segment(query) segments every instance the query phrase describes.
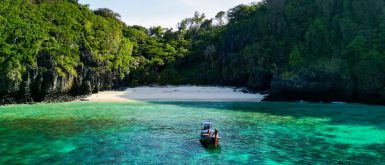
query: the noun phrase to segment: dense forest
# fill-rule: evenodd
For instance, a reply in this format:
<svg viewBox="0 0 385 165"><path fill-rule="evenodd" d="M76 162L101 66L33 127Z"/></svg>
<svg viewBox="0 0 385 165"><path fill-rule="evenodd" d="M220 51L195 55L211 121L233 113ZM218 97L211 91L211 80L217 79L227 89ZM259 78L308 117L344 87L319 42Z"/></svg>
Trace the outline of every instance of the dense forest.
<svg viewBox="0 0 385 165"><path fill-rule="evenodd" d="M1 103L65 100L69 96L83 95L108 89L130 86L158 84L162 85L173 84L224 85L246 87L250 90L269 93L268 100L346 101L352 102L385 103L385 0L267 0L253 4L236 6L226 12L221 11L213 18L208 18L203 14L198 12L180 22L177 29L154 27L129 26L122 22L119 14L107 9L90 10L88 6L80 4L75 0L0 0L0 97Z"/></svg>

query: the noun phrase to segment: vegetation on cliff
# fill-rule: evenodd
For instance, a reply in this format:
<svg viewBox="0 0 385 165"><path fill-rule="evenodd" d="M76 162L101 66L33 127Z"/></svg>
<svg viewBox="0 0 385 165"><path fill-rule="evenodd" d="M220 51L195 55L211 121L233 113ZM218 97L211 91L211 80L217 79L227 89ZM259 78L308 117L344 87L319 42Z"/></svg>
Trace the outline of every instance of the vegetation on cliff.
<svg viewBox="0 0 385 165"><path fill-rule="evenodd" d="M128 26L120 21L120 15L108 9L89 10L88 6L79 4L74 0L1 0L0 13L0 94L1 98L31 98L38 101L53 93L70 93L74 95L89 93L118 86L156 84L206 84L244 86L256 91L270 91L271 99L299 99L318 100L369 101L384 102L385 96L385 0L266 0L254 4L237 6L226 12L219 12L215 18L206 18L204 14L196 12L193 17L182 20L178 25L178 29L170 29L159 27L146 28L139 26Z"/></svg>
<svg viewBox="0 0 385 165"><path fill-rule="evenodd" d="M182 47L184 43L167 41L159 39L156 28L148 30L141 27L129 27L119 20L120 15L108 9L91 10L85 5L81 5L72 0L1 0L0 11L0 93L1 99L42 101L49 98L52 93L60 95L69 93L73 95L85 94L115 87L119 87L132 69L143 70L140 68L154 68L150 71L158 71L160 67L164 65L164 60L173 61L175 56L180 56L188 51Z"/></svg>
<svg viewBox="0 0 385 165"><path fill-rule="evenodd" d="M323 100L329 101L336 100L350 101L381 102L385 101L385 41L385 0L379 0L286 0L266 0L262 2L249 5L239 5L227 12L228 23L224 26L216 24L210 24L213 20L207 19L188 29L188 36L192 42L192 47L189 55L175 64L179 74L185 79L185 83L192 82L203 84L216 84L245 86L255 90L270 90L271 98L286 99Z"/></svg>

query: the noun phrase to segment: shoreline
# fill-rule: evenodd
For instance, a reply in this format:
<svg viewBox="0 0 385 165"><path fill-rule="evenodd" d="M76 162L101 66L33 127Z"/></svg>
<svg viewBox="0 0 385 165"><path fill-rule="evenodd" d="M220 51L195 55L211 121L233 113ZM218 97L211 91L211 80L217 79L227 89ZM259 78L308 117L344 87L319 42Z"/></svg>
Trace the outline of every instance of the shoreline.
<svg viewBox="0 0 385 165"><path fill-rule="evenodd" d="M124 102L147 101L170 101L181 102L185 101L208 102L261 102L266 96L261 94L255 93L246 93L242 91L242 88L229 87L217 86L158 86L154 87L144 86L142 87L128 88L122 91L105 91L94 94L84 98L80 101L97 102Z"/></svg>

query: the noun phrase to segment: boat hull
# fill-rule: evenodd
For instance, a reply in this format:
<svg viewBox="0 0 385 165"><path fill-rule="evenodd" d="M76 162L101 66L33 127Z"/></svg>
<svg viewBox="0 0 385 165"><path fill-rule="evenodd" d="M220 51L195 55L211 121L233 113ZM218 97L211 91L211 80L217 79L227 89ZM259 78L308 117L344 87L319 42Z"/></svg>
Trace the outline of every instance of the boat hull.
<svg viewBox="0 0 385 165"><path fill-rule="evenodd" d="M200 142L203 144L201 145L206 145L204 146L209 145L218 146L219 144L219 138L212 137L202 136L201 135Z"/></svg>

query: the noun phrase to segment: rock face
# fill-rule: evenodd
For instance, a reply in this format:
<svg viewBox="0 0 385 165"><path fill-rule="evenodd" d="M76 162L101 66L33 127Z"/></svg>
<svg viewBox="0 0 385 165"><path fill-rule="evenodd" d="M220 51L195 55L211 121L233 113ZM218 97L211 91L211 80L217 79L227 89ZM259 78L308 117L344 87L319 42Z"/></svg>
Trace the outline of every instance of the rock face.
<svg viewBox="0 0 385 165"><path fill-rule="evenodd" d="M121 80L117 71L96 71L88 64L93 63L95 67L100 65L88 58L83 58L81 62L85 65L76 67L77 72L77 76L67 74L63 75L59 75L54 65L54 61L52 56L43 52L38 55L37 62L37 67L28 69L22 76L20 81L12 81L8 80L2 76L0 78L0 104L28 103L46 101L46 102L65 101L69 101L75 99L77 96L86 95L97 92L101 90L106 90L114 88L118 88L123 85ZM86 53L83 53L82 56L90 56Z"/></svg>
<svg viewBox="0 0 385 165"><path fill-rule="evenodd" d="M41 52L37 58L37 66L29 68L24 73L19 80L9 80L4 73L0 74L0 104L28 103L46 101L46 102L59 101L69 101L74 99L79 96L86 95L109 89L125 87L129 85L128 75L124 80L120 78L120 72L115 70L110 71L106 69L104 70L99 68L107 68L103 62L96 61L91 58L91 53L86 49L82 47L81 52L80 64L76 69L78 75L62 74L58 73L54 60L50 54ZM247 88L253 91L262 91L269 90L269 96L264 100L269 101L292 101L301 100L319 102L319 101L328 102L337 101L385 104L385 89L382 84L385 84L385 78L377 75L366 74L351 74L344 70L344 65L338 69L330 71L322 68L302 71L293 75L286 75L283 73L273 75L268 72L256 72L246 84Z"/></svg>
<svg viewBox="0 0 385 165"><path fill-rule="evenodd" d="M336 102L340 101L345 102L354 102L376 104L385 104L385 94L384 89L380 86L376 87L373 83L365 85L362 81L357 80L353 75L347 75L343 76L337 73L321 72L303 73L297 76L289 78L284 78L280 75L275 75L271 82L271 88L268 96L264 101L296 101L301 100L315 102Z"/></svg>
<svg viewBox="0 0 385 165"><path fill-rule="evenodd" d="M251 90L254 91L260 91L264 92L270 89L271 88L271 84L273 76L272 74L266 71L258 71L251 75L249 79L248 80L246 87Z"/></svg>
<svg viewBox="0 0 385 165"><path fill-rule="evenodd" d="M296 77L285 79L280 76L274 76L274 77L271 83L271 88L269 97L265 100L293 101L294 100L319 101L324 101L328 102L335 101L349 101L353 95L353 81L349 81L349 79L344 80L340 78L340 75L337 75L325 73L319 73L313 74L300 75Z"/></svg>

